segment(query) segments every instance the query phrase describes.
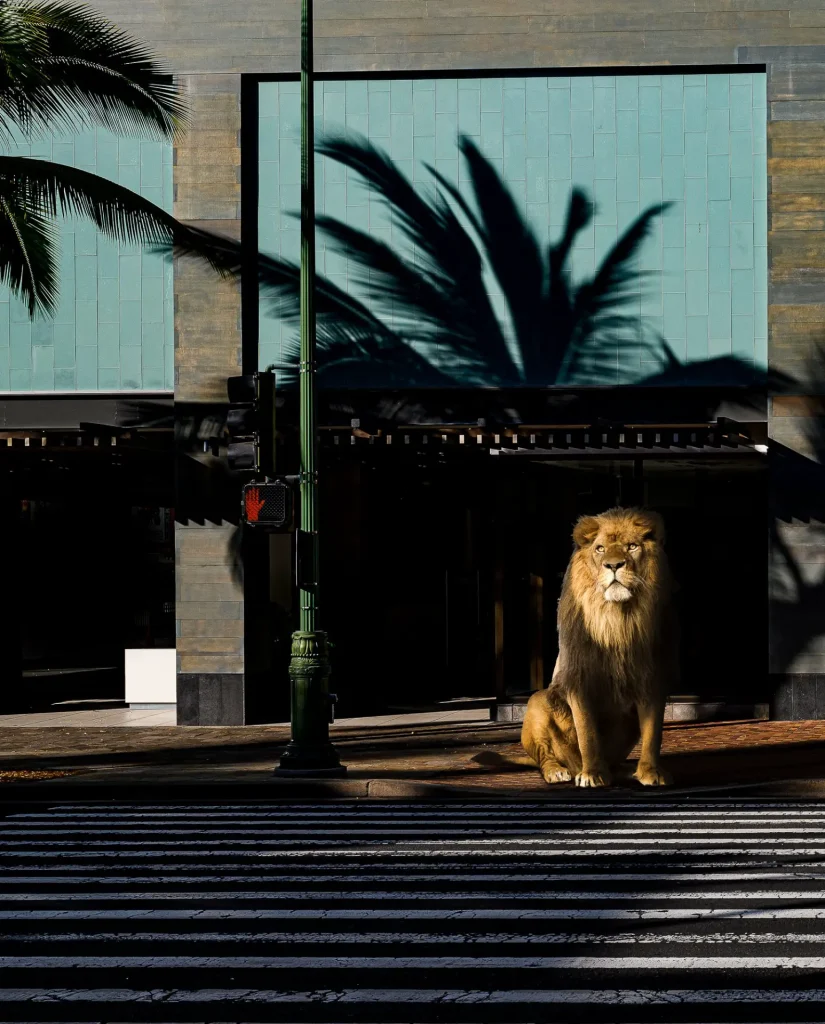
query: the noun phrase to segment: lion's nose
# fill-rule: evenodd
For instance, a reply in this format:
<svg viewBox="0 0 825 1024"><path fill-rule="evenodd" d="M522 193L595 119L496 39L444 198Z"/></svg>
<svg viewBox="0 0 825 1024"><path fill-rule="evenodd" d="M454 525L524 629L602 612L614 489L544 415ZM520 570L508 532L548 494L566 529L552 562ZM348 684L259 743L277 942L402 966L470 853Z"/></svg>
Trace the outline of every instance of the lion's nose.
<svg viewBox="0 0 825 1024"><path fill-rule="evenodd" d="M609 563L607 562L603 563L605 567L615 572L622 568L626 564L624 560Z"/></svg>

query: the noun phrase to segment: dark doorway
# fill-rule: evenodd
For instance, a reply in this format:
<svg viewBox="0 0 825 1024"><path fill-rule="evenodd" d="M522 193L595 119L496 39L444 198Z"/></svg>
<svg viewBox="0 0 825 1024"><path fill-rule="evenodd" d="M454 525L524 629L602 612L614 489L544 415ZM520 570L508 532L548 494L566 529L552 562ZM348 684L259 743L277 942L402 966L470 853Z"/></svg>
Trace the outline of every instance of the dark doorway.
<svg viewBox="0 0 825 1024"><path fill-rule="evenodd" d="M6 454L3 493L4 539L15 555L12 624L2 655L3 685L0 695L0 710L5 713L45 710L87 702L122 702L124 697L124 651L130 648L175 646L174 526L171 452L132 450L71 436L69 444L11 446Z"/></svg>
<svg viewBox="0 0 825 1024"><path fill-rule="evenodd" d="M493 695L484 642L492 612L485 597L490 525L487 486L475 460L393 459L382 456L355 464L343 462L328 471L324 505L323 590L324 621L335 646L335 689L341 700L342 714L426 706L458 697Z"/></svg>
<svg viewBox="0 0 825 1024"><path fill-rule="evenodd" d="M680 589L678 599L681 633L681 680L678 695L745 703L768 699L768 623L767 476L765 459L749 455L728 459L650 459L616 462L588 461L508 466L506 483L500 488L497 512L506 539L497 556L505 574L503 650L505 683L498 693L522 694L550 681L557 651L555 613L563 575L572 550L571 527L579 515L599 513L615 505L642 505L662 513L666 525L668 558ZM535 608L536 579L542 582L541 622ZM542 671L537 674L534 663L537 642L542 644Z"/></svg>
<svg viewBox="0 0 825 1024"><path fill-rule="evenodd" d="M767 687L767 477L763 459L749 454L732 458L546 461L455 450L423 455L377 450L367 457L338 459L325 478L323 569L325 624L335 645L334 688L341 698L341 714L376 713L398 707L426 707L452 700L523 694L550 682L556 655L555 609L571 548L571 527L579 515L599 512L618 504L642 504L663 513L668 531L668 552L679 585L683 637L681 694L742 703L765 699Z"/></svg>

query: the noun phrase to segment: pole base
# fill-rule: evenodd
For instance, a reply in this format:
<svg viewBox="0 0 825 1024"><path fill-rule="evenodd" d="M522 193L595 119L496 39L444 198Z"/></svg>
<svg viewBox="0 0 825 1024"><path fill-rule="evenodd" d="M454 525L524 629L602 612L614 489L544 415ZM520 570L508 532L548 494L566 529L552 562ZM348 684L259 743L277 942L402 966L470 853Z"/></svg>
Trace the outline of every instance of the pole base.
<svg viewBox="0 0 825 1024"><path fill-rule="evenodd" d="M346 776L347 770L345 766L340 765L332 768L306 769L284 769L279 766L273 770L273 774L280 778L342 778Z"/></svg>
<svg viewBox="0 0 825 1024"><path fill-rule="evenodd" d="M327 683L329 672L327 635L320 631L299 631L293 634L290 666L292 738L281 758L277 773L294 777L342 777L347 771L341 764L337 752L329 740L329 725L332 706Z"/></svg>
<svg viewBox="0 0 825 1024"><path fill-rule="evenodd" d="M310 778L320 777L327 778L345 777L347 771L346 766L341 765L334 747L330 744L315 747L290 743L282 756L278 767L274 769L274 775L295 778L305 777Z"/></svg>

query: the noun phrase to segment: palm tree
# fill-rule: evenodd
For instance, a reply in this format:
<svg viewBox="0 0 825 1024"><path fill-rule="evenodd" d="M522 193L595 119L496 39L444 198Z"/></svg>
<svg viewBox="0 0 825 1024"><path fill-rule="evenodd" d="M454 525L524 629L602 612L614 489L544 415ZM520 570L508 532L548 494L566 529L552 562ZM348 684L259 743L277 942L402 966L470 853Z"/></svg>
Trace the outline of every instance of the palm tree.
<svg viewBox="0 0 825 1024"><path fill-rule="evenodd" d="M119 134L140 134L171 139L185 125L185 111L170 75L154 55L86 6L43 0L0 0L0 147L20 134L29 139L40 133L81 130L97 124ZM0 281L27 305L30 315L54 313L58 295L56 217L75 214L90 219L105 235L130 243L159 243L186 239L186 244L214 266L204 239L197 240L168 213L130 190L85 171L44 160L0 154Z"/></svg>

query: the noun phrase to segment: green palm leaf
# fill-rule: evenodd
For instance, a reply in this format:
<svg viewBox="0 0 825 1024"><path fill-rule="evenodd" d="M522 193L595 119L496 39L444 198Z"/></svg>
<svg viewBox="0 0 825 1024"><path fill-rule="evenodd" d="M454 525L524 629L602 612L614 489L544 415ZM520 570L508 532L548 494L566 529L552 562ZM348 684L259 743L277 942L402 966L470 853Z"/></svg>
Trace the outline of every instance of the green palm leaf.
<svg viewBox="0 0 825 1024"><path fill-rule="evenodd" d="M45 130L78 130L97 123L119 134L146 133L166 138L185 124L185 107L180 99L169 70L144 47L85 5L33 0L0 0L0 130L10 137L14 125L26 135Z"/></svg>
<svg viewBox="0 0 825 1024"><path fill-rule="evenodd" d="M51 310L56 306L58 291L56 263L58 248L57 235L52 221L34 210L24 189L17 187L8 188L6 183L0 183L0 283L26 302L31 315L36 309Z"/></svg>
<svg viewBox="0 0 825 1024"><path fill-rule="evenodd" d="M0 275L6 274L13 290L27 305L32 316L38 310L50 314L54 312L57 296L54 262L57 250L57 242L52 228L44 233L44 224L63 214L89 219L107 236L131 244L184 241L215 269L222 273L230 273L209 240L176 221L170 214L131 190L88 172L43 160L20 157L0 156L0 195L5 203L0 214L4 222L0 228L9 265L0 264ZM10 268L29 266L45 276L38 283L36 275L22 274Z"/></svg>

